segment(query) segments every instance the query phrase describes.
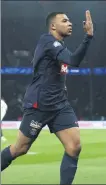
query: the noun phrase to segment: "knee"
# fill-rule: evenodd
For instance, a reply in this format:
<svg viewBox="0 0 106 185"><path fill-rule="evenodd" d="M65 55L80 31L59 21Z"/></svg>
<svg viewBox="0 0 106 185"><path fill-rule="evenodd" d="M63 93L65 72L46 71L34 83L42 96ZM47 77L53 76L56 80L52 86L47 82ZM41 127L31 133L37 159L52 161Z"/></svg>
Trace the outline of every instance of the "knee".
<svg viewBox="0 0 106 185"><path fill-rule="evenodd" d="M28 150L28 148L25 144L25 146L22 146L19 151L20 155L24 155L27 154Z"/></svg>
<svg viewBox="0 0 106 185"><path fill-rule="evenodd" d="M71 156L76 157L78 157L81 151L81 144L79 143L75 144L72 144L74 145L70 144L65 148L66 153Z"/></svg>
<svg viewBox="0 0 106 185"><path fill-rule="evenodd" d="M27 145L18 146L17 148L17 145L13 145L11 148L11 150L14 156L17 157L23 155L24 155L28 152L29 148Z"/></svg>

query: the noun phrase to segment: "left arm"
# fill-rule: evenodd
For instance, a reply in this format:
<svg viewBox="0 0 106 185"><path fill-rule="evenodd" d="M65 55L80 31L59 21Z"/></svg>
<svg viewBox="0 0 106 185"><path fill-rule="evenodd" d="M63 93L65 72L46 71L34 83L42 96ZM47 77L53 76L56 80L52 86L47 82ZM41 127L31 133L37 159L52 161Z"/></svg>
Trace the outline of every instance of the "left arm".
<svg viewBox="0 0 106 185"><path fill-rule="evenodd" d="M86 34L84 40L83 41L80 45L76 50L76 51L71 54L71 64L70 65L74 67L78 67L83 59L86 53L91 40L92 40L92 37L94 36Z"/></svg>

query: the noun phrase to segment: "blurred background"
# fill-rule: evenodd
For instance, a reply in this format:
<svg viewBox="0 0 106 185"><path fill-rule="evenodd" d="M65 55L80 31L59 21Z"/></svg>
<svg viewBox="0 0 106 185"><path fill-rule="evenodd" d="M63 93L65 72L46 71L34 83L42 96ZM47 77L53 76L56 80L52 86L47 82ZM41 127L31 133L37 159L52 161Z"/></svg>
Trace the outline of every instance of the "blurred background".
<svg viewBox="0 0 106 185"><path fill-rule="evenodd" d="M67 75L67 83L69 100L77 114L79 120L106 120L106 2L104 1L1 1L1 72L2 76L1 81L1 97L3 97L8 105L8 110L4 120L21 120L23 112L22 107L22 102L24 95L26 89L32 78L32 66L31 61L33 57L34 51L41 34L47 32L45 24L45 20L48 13L55 11L62 11L68 15L73 24L73 32L71 37L66 39L66 43L69 49L73 52L79 45L83 41L84 33L82 23L85 19L85 12L88 8L91 12L94 25L94 37L88 51L86 56L80 66L80 68L74 69L69 69L69 73Z"/></svg>

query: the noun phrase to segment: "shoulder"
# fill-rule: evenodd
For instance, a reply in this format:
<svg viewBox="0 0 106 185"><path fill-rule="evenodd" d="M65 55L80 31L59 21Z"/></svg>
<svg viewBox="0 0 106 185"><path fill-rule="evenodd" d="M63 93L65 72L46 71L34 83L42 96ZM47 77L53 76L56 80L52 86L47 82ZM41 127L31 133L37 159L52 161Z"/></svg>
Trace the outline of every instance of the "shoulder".
<svg viewBox="0 0 106 185"><path fill-rule="evenodd" d="M65 46L63 42L56 39L53 35L49 34L45 34L41 35L39 42L38 47L37 47L39 51L39 48L43 48L41 49L45 52L49 51L50 53L50 51L54 53L58 53L59 52L65 48Z"/></svg>
<svg viewBox="0 0 106 185"><path fill-rule="evenodd" d="M51 42L57 41L56 40L52 35L48 33L49 34L45 34L41 35L40 40L38 41L46 43Z"/></svg>
<svg viewBox="0 0 106 185"><path fill-rule="evenodd" d="M54 47L57 47L62 45L63 44L50 34L44 34L42 35L41 36L39 42L39 43L43 43L45 45L49 43L52 43Z"/></svg>

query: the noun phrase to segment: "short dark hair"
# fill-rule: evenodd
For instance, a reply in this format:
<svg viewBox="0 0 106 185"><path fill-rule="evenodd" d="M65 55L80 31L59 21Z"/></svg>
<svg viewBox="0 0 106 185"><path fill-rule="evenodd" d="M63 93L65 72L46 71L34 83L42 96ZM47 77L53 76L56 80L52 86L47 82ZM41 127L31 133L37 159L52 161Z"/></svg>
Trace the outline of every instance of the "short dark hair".
<svg viewBox="0 0 106 185"><path fill-rule="evenodd" d="M65 14L62 12L53 12L49 14L48 15L46 19L46 23L47 29L49 27L52 20L52 19L56 17L56 15L61 14Z"/></svg>

